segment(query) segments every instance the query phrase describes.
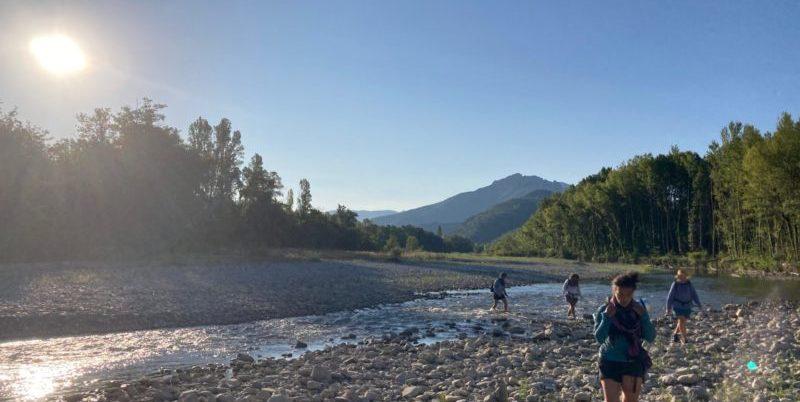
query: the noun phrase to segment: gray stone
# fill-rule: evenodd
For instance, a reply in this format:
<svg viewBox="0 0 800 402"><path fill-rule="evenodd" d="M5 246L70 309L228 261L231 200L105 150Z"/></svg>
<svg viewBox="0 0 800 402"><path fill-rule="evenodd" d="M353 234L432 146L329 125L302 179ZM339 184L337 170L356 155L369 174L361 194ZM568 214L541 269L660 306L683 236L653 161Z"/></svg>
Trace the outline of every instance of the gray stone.
<svg viewBox="0 0 800 402"><path fill-rule="evenodd" d="M423 394L426 390L426 388L422 386L406 386L401 392L401 396L405 398L413 398Z"/></svg>

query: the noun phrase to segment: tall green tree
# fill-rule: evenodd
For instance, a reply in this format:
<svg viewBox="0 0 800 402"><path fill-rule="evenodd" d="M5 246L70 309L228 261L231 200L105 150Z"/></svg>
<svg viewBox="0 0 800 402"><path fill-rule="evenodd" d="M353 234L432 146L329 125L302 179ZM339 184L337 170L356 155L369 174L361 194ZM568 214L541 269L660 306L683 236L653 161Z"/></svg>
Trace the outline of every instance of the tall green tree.
<svg viewBox="0 0 800 402"><path fill-rule="evenodd" d="M310 184L308 180L304 178L300 180L299 184L300 188L300 194L298 198L297 206L297 210L300 215L304 216L308 215L311 211L312 207L311 203L312 197L310 189Z"/></svg>
<svg viewBox="0 0 800 402"><path fill-rule="evenodd" d="M279 175L274 171L267 171L263 166L263 159L257 152L252 158L249 165L243 169L242 174L244 180L242 188L240 192L240 197L244 203L270 203L277 202L276 198L282 196L281 189L283 188Z"/></svg>

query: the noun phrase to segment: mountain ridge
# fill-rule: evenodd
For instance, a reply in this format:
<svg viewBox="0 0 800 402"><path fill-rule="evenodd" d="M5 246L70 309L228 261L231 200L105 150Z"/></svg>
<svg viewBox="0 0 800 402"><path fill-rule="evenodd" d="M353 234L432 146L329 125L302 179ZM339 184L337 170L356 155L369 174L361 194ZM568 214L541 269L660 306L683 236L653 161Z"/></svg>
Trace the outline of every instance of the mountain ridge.
<svg viewBox="0 0 800 402"><path fill-rule="evenodd" d="M567 188L568 184L560 182L547 180L535 175L525 176L519 173L515 173L504 178L493 181L490 185L470 191L459 193L439 202L411 209L391 215L379 217L371 220L375 223L381 225L393 225L397 226L410 225L429 228L433 225L456 225L464 222L469 218L498 204L509 200L522 197L536 190L547 190L553 192L560 192Z"/></svg>

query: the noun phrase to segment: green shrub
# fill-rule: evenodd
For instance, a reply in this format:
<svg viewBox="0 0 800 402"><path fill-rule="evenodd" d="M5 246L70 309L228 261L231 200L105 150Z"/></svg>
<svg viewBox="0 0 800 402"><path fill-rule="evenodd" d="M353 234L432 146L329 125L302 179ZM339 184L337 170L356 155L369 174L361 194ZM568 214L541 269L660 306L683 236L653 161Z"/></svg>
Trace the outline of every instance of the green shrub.
<svg viewBox="0 0 800 402"><path fill-rule="evenodd" d="M389 256L390 260L395 261L400 261L401 259L402 253L402 249L399 247L392 247L389 252Z"/></svg>

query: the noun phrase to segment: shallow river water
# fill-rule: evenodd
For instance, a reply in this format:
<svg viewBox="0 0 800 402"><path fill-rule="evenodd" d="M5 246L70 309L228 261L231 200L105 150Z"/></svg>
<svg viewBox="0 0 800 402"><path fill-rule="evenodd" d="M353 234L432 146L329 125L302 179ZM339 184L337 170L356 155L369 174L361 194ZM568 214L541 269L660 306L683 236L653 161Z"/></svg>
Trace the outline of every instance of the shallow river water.
<svg viewBox="0 0 800 402"><path fill-rule="evenodd" d="M449 293L445 298L424 298L404 303L323 315L267 320L244 324L126 332L110 334L19 341L0 343L0 400L39 400L65 392L72 388L90 387L97 379L135 379L160 368L229 361L241 351L257 357L279 357L290 353L295 357L307 350L313 350L344 342L353 342L411 328L419 328L420 342L434 342L477 333L473 328L478 323L487 328L494 313L486 312L492 300L487 289ZM714 307L761 297L800 298L800 281L770 281L730 278L694 278L694 283L705 305ZM545 320L564 318L565 310L560 283L545 283L509 288L512 313ZM671 277L664 275L647 275L637 294L654 314L662 314ZM610 292L608 283L583 283L582 287L583 297L578 306L578 315L591 314ZM294 348L297 339L309 344L307 349L299 350Z"/></svg>

